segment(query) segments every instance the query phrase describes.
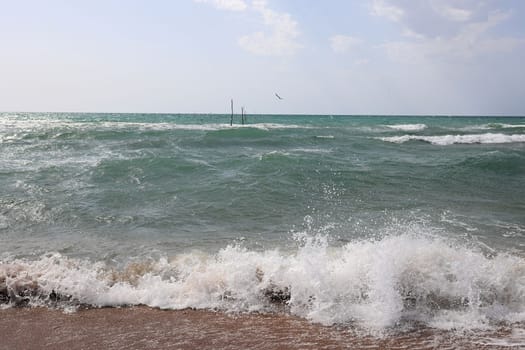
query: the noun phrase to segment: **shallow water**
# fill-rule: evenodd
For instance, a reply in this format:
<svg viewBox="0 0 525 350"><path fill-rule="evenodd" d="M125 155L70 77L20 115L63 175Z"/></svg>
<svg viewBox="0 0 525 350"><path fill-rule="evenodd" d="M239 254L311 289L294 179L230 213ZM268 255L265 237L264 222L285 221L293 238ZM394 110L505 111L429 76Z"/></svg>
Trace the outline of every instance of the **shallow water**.
<svg viewBox="0 0 525 350"><path fill-rule="evenodd" d="M168 348L187 349L277 349L473 349L518 349L525 346L524 334L515 329L503 329L496 332L465 332L457 333L423 328L415 331L378 335L363 334L348 327L327 327L311 323L293 316L271 314L241 313L226 314L217 312L198 310L163 311L142 307L110 308L81 310L75 313L65 314L59 311L39 308L27 309L10 309L0 311L0 327L4 332L0 348L11 349L15 348L64 349L164 349Z"/></svg>

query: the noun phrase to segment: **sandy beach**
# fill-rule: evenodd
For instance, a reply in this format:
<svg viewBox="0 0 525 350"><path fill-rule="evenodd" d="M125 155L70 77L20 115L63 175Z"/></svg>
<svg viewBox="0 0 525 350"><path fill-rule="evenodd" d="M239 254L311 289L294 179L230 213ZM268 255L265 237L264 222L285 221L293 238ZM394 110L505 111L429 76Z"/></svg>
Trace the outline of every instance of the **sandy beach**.
<svg viewBox="0 0 525 350"><path fill-rule="evenodd" d="M62 311L43 308L13 308L0 311L0 349L12 350L19 349L388 349L498 349L519 348L524 342L513 342L513 330L483 336L459 335L453 333L424 330L378 338L370 336L360 336L347 328L326 327L295 317L283 315L243 314L233 315L210 311L194 310L166 311L144 307L131 307L129 308L107 308L82 310L69 314Z"/></svg>

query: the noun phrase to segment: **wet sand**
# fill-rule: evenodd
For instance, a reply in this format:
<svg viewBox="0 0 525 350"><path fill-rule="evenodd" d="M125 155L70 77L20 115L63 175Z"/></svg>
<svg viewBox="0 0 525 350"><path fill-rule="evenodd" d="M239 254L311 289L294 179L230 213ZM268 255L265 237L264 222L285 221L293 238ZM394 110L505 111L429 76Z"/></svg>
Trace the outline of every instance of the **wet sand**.
<svg viewBox="0 0 525 350"><path fill-rule="evenodd" d="M521 348L525 343L514 339L515 330L511 329L487 336L460 335L450 332L438 332L430 330L424 330L380 338L358 335L348 328L321 326L296 317L284 315L240 314L230 315L219 312L196 310L162 310L145 307L87 309L67 314L62 311L43 308L15 308L0 310L0 349L209 349L498 349Z"/></svg>

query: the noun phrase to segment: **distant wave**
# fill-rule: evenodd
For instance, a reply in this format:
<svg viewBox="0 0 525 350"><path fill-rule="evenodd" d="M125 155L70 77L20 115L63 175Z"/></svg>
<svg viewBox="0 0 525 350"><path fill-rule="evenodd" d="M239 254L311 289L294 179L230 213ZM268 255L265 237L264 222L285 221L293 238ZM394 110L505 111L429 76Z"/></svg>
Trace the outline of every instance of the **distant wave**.
<svg viewBox="0 0 525 350"><path fill-rule="evenodd" d="M48 254L35 261L16 259L0 261L0 300L11 304L54 305L62 299L64 306L86 305L99 306L145 305L167 309L197 308L247 312L252 311L264 312L274 310L276 305L284 303L292 314L327 325L352 323L369 330L383 330L411 320L441 329L459 328L468 329L485 328L505 322L525 322L525 261L520 257L502 254L489 258L470 248L452 245L441 239L406 235L385 237L379 241L355 241L338 248L328 246L325 236L301 236L300 246L296 252L283 253L278 250L253 251L237 246L227 246L214 255L196 252L177 255L171 259L163 258L132 263L120 268L111 267L102 262L95 263L54 254Z"/></svg>
<svg viewBox="0 0 525 350"><path fill-rule="evenodd" d="M384 125L387 127L391 129L403 131L420 131L425 129L428 127L424 124L398 124L396 125Z"/></svg>
<svg viewBox="0 0 525 350"><path fill-rule="evenodd" d="M290 157L291 155L291 153L283 151L279 151L276 150L272 151L258 154L256 156L259 160L272 159L279 158L283 158Z"/></svg>
<svg viewBox="0 0 525 350"><path fill-rule="evenodd" d="M235 124L231 126L228 124L210 124L196 125L174 124L170 124L173 129L183 129L194 130L199 128L197 127L201 127L208 128L205 130L217 130L240 129L248 129L253 128L267 131L274 129L310 129L310 126L298 125L290 124L268 123L255 123L253 124Z"/></svg>
<svg viewBox="0 0 525 350"><path fill-rule="evenodd" d="M324 154L331 153L332 151L332 149L313 148L295 148L289 150L293 152L305 153Z"/></svg>
<svg viewBox="0 0 525 350"><path fill-rule="evenodd" d="M508 129L525 128L525 124L518 124L496 123L489 123L487 124L483 124L466 126L458 128L449 128L452 130L473 131L480 130Z"/></svg>
<svg viewBox="0 0 525 350"><path fill-rule="evenodd" d="M525 142L525 135L519 134L510 135L504 134L484 133L486 134L458 135L426 136L416 135L407 135L377 138L383 141L395 143L403 143L414 140L427 142L436 145L467 144L493 144L512 143Z"/></svg>
<svg viewBox="0 0 525 350"><path fill-rule="evenodd" d="M268 123L240 124L231 126L228 124L187 124L165 123L146 123L124 122L84 122L44 121L30 121L24 120L13 122L0 121L0 144L5 143L14 143L28 138L53 139L75 137L84 132L129 131L196 131L209 132L226 130L258 130L265 131L291 129L308 129L312 127L289 124Z"/></svg>
<svg viewBox="0 0 525 350"><path fill-rule="evenodd" d="M295 148L291 149L286 150L288 151L282 150L277 150L260 153L256 153L254 157L260 160L277 159L283 159L295 157L306 153L309 154L328 154L333 151L330 149L308 148Z"/></svg>
<svg viewBox="0 0 525 350"><path fill-rule="evenodd" d="M28 131L37 129L40 130L64 128L69 129L78 129L82 130L91 129L109 129L114 130L135 128L141 130L192 130L211 131L231 129L235 129L252 128L264 130L279 129L307 129L311 128L310 126L289 124L271 123L255 123L239 124L219 123L195 124L185 124L161 122L156 123L136 122L114 122L110 121L96 122L87 121L83 122L54 119L17 119L7 118L0 121L0 131L4 131L23 130Z"/></svg>
<svg viewBox="0 0 525 350"><path fill-rule="evenodd" d="M490 123L485 125L489 128L525 128L525 124L513 124L495 123Z"/></svg>

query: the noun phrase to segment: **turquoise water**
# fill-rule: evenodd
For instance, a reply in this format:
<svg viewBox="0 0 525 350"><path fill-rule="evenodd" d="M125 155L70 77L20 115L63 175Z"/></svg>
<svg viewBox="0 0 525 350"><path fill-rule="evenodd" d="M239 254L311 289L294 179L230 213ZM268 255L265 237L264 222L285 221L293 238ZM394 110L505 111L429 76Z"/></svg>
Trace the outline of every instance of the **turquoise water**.
<svg viewBox="0 0 525 350"><path fill-rule="evenodd" d="M262 249L288 243L290 232L300 230L321 231L344 241L360 236L379 235L395 222L418 223L454 236L470 236L499 247L522 249L525 225L525 119L432 117L250 116L246 125L229 127L230 116L220 115L62 114L5 114L1 116L0 221L3 250L22 255L65 249L68 254L104 256L107 252L99 248L102 241L109 250L125 255L137 246L174 253L193 248L217 249L239 238ZM438 137L447 142L446 135L482 135L479 141L438 145L419 140L398 143L381 140L404 135ZM489 144L498 134L522 137L515 142ZM26 248L33 239L39 239L38 246Z"/></svg>
<svg viewBox="0 0 525 350"><path fill-rule="evenodd" d="M390 298L402 300L409 267L430 265L412 284L424 295L437 294L435 283L457 283L460 266L468 256L476 266L467 275L475 279L459 287L453 298L483 299L485 294L512 289L507 313L496 320L507 320L509 314L520 315L525 309L525 280L523 255L525 247L525 118L401 116L357 116L249 115L244 126L237 116L230 127L230 115L206 115L2 113L0 119L0 257L5 264L21 264L32 273L48 273L56 264L68 271L38 283L72 294L71 272L62 265L73 264L77 272L95 263L98 270L123 269L131 262L146 262L158 266L154 276L196 293L187 280L195 277L195 266L210 272L204 279L223 274L230 275L245 261L248 270L266 266L267 283L280 283L292 289L292 313L327 323L361 320L358 311L346 308L345 315L301 304L298 300L318 292L283 273L297 273L321 288L355 291L345 305L370 305L371 296L358 301L364 288L370 296L375 291L391 310ZM121 299L126 303L178 308L183 306L245 309L237 304L225 306L208 293L205 300L188 298L174 292L170 284L165 299L154 298L144 290L143 299ZM109 305L120 304L107 295L114 285L105 283L97 297L80 290L76 297L89 303ZM306 276L309 256L327 264L317 276ZM400 267L385 278L396 278L387 289L371 283L393 266ZM239 297L250 311L257 308L256 296ZM445 315L438 323L434 311L431 326L450 324ZM354 271L352 276L329 275L337 270ZM493 281L488 273L497 273L506 283ZM222 281L231 291L241 288ZM479 291L478 296L464 294L473 289ZM376 269L383 271L373 277L367 274ZM402 307L398 318L407 317ZM229 270L227 261L238 264ZM480 306L470 305L479 314Z"/></svg>

